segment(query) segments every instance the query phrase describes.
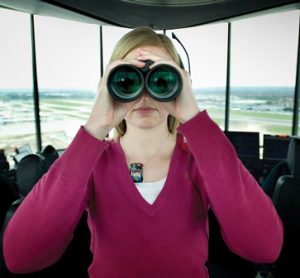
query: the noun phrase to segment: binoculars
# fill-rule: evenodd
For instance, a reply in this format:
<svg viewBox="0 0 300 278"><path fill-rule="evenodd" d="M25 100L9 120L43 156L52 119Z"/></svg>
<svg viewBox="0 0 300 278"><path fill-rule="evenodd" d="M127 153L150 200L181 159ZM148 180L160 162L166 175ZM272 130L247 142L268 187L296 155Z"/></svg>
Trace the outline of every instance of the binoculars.
<svg viewBox="0 0 300 278"><path fill-rule="evenodd" d="M149 66L155 62L147 59L146 64L142 69L129 64L124 64L114 67L108 76L107 87L110 94L114 99L120 102L129 102L135 100L140 97L145 89L150 96L157 101L166 102L175 99L180 93L182 89L182 79L178 70L174 67L167 64L160 64L150 69Z"/></svg>

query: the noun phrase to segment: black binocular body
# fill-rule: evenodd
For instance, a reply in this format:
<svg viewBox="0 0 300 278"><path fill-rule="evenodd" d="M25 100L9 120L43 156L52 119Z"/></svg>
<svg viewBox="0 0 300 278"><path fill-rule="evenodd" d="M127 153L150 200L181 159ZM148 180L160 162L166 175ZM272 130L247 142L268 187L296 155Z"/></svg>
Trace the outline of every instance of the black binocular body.
<svg viewBox="0 0 300 278"><path fill-rule="evenodd" d="M182 79L178 70L173 66L166 64L160 64L150 69L149 66L155 62L147 59L146 64L142 69L129 64L122 64L112 69L108 77L107 83L107 87L110 94L114 99L120 102L130 102L140 97L145 89L150 96L157 101L166 102L175 99L180 93L182 89Z"/></svg>

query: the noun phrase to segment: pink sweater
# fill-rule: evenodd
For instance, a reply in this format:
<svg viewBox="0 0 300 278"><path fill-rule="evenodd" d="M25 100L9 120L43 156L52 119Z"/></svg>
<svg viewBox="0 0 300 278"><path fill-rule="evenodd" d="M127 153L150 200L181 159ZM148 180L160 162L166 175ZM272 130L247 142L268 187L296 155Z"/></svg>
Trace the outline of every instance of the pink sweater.
<svg viewBox="0 0 300 278"><path fill-rule="evenodd" d="M139 193L129 175L123 152L118 141L106 142L97 140L81 128L68 148L62 156L41 179L21 205L7 227L4 237L4 255L8 268L13 272L33 272L48 266L57 261L72 238L72 234L84 210L88 207L89 223L92 238L91 245L93 260L89 270L90 278L133 278L137 277L150 278L180 278L185 277L194 278L209 277L205 266L208 256L208 226L207 211L209 207L213 210L222 228L222 235L229 248L237 254L254 262L272 262L278 257L282 246L283 236L282 224L270 200L238 159L234 149L219 128L204 111L178 128L178 133L184 136L186 143L178 136L165 186L153 205L148 204ZM191 152L190 171L188 171L188 148ZM201 191L201 199L197 191Z"/></svg>

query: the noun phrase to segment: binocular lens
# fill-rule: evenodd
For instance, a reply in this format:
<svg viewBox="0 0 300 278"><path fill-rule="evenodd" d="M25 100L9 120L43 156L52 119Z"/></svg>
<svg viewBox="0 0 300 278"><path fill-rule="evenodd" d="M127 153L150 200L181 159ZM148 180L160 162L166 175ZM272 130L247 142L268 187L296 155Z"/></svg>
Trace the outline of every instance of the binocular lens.
<svg viewBox="0 0 300 278"><path fill-rule="evenodd" d="M143 75L134 67L130 65L121 65L120 67L116 67L113 71L113 74L110 74L109 78L108 83L109 84L108 89L111 95L116 99L120 101L125 102L132 101L138 98L143 89Z"/></svg>
<svg viewBox="0 0 300 278"><path fill-rule="evenodd" d="M180 79L179 73L169 66L165 65L156 67L151 71L147 77L146 82L147 89L152 97L157 100L162 101L168 101L175 98L180 92L178 89L181 90L180 83L181 77Z"/></svg>
<svg viewBox="0 0 300 278"><path fill-rule="evenodd" d="M181 76L177 69L167 64L160 64L149 70L149 60L147 64L144 68L140 68L127 64L123 64L116 67L109 74L107 82L107 88L112 97L118 101L123 102L130 102L140 97L144 89L146 89L148 94L155 100L165 102L175 99L180 93L182 88L182 81Z"/></svg>

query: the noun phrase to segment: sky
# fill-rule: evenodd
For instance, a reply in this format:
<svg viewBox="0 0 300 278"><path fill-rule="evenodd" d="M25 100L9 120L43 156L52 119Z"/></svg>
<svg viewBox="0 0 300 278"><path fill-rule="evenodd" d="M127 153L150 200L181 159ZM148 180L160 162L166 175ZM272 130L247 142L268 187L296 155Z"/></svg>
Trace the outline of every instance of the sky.
<svg viewBox="0 0 300 278"><path fill-rule="evenodd" d="M296 69L299 15L298 11L287 12L234 21L232 25L231 62L231 86L294 86ZM38 82L40 88L72 88L95 91L100 78L99 27L95 25L76 22L48 17L35 16ZM225 22L178 30L173 30L189 52L191 63L192 80L194 88L203 87L224 87L226 81L227 25ZM28 14L0 9L0 88L31 88L32 84L30 27ZM113 47L119 38L129 30L124 28L103 26L104 50L104 65L106 65ZM174 43L183 60L186 69L188 68L186 56L179 44L175 41ZM171 36L171 31L166 34Z"/></svg>

